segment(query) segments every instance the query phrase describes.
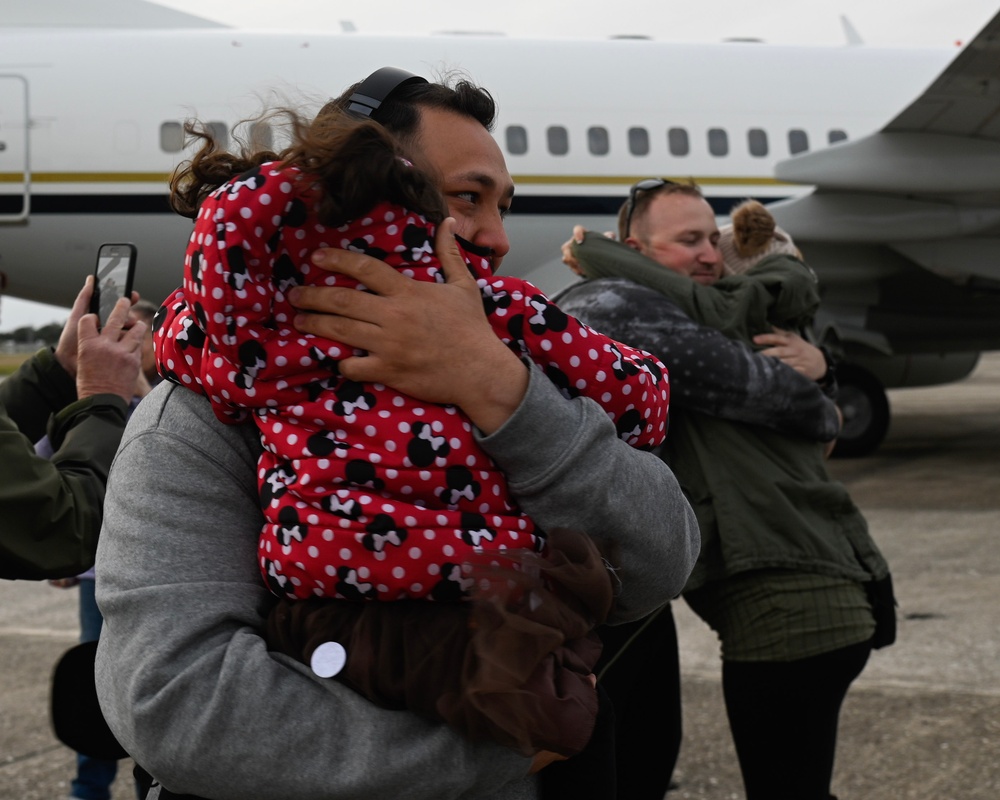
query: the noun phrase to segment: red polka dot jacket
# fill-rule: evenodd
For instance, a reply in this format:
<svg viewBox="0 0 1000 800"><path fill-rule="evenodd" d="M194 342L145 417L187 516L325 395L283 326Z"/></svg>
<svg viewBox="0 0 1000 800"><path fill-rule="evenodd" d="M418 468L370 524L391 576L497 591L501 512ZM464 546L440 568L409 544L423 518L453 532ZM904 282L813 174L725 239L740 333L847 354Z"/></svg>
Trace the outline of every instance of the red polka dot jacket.
<svg viewBox="0 0 1000 800"><path fill-rule="evenodd" d="M357 352L337 342L296 332L287 290L299 284L357 286L354 280L310 266L308 254L324 246L364 251L420 281L444 280L433 250L434 226L421 216L383 202L363 217L333 230L318 223L315 210L316 191L304 175L272 163L257 168L218 188L201 206L186 254L184 284L167 301L156 322L155 343L160 372L170 380L206 394L220 419L233 423L253 418L265 444L257 473L266 524L259 540L260 567L269 586L278 596L393 600L408 597L448 600L462 598L468 585L461 566L469 553L512 548L544 549L544 535L517 507L502 472L475 443L472 424L457 407L421 402L382 385L352 382L339 375L338 361ZM521 279L492 276L488 260L462 252L481 290L487 316L497 336L521 358L533 360L567 397L585 396L597 401L614 421L621 437L635 446L652 447L664 440L670 391L665 366L648 353L617 343L561 312L539 290Z"/></svg>

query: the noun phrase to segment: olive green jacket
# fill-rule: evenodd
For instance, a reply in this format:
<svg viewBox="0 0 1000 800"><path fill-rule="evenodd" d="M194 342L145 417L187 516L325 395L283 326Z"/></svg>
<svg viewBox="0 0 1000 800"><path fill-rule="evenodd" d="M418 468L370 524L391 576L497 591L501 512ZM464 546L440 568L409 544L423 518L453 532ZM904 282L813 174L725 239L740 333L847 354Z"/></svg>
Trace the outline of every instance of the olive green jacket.
<svg viewBox="0 0 1000 800"><path fill-rule="evenodd" d="M700 324L720 331L728 337L751 343L754 335L771 332L773 327L789 330L807 329L811 324L820 303L817 278L811 269L800 259L782 253L765 257L743 274L725 276L709 287L660 265L629 247L594 233L586 233L585 245L574 245L574 251L586 277L591 279L615 277L623 278L648 287L665 295L687 315Z"/></svg>
<svg viewBox="0 0 1000 800"><path fill-rule="evenodd" d="M99 395L77 401L75 383L46 348L27 360L15 374L0 382L0 579L39 579L71 576L87 570L94 562L108 472L124 431L127 406L123 399L114 395ZM36 455L32 444L47 433L55 451L50 460Z"/></svg>
<svg viewBox="0 0 1000 800"><path fill-rule="evenodd" d="M644 256L615 242L589 237L573 252L589 274L603 276L572 287L557 298L560 308L605 334L656 355L668 367L671 389L670 430L661 454L676 475L698 519L702 537L701 554L684 591L746 571L770 568L789 569L865 582L886 577L889 568L870 535L865 520L844 486L829 477L819 443L836 435L826 422L835 413L818 386L774 359L753 353L744 342L722 337L698 316L707 305L692 302L694 281L678 275L679 295L663 284L649 288L621 278L628 263L641 269ZM726 396L743 398L739 404L719 401ZM699 294L711 298L712 287L699 287ZM772 363L770 371L757 362Z"/></svg>

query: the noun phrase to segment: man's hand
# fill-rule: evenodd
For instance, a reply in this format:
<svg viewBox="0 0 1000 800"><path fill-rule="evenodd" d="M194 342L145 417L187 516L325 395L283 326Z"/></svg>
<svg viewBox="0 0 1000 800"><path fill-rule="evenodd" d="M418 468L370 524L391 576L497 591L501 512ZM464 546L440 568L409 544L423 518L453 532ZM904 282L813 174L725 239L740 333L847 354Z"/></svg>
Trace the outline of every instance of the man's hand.
<svg viewBox="0 0 1000 800"><path fill-rule="evenodd" d="M56 360L71 377L75 379L77 371L77 331L79 322L82 316L88 312L93 291L94 275L88 275L82 288L75 299L69 316L62 331L54 353Z"/></svg>
<svg viewBox="0 0 1000 800"><path fill-rule="evenodd" d="M818 348L807 342L796 333L775 328L773 333L756 335L753 340L755 344L770 346L761 352L762 355L775 357L813 381L818 381L826 375L827 364L822 352Z"/></svg>
<svg viewBox="0 0 1000 800"><path fill-rule="evenodd" d="M103 329L98 330L96 314L84 314L78 317L76 338L77 346L75 372L78 398L83 399L98 394L115 394L121 397L128 403L132 398L141 366L141 351L143 339L147 332L147 325L139 321L125 329L132 301L127 298L119 298Z"/></svg>
<svg viewBox="0 0 1000 800"><path fill-rule="evenodd" d="M311 257L314 265L355 278L370 292L338 287L296 287L289 296L294 305L304 313L296 316L295 325L300 331L340 341L352 347L367 351L367 355L342 359L339 372L350 380L383 384L424 401L459 406L484 433L493 433L515 412L527 389L528 373L521 361L495 336L484 313L481 294L458 250L454 237L454 219L448 218L439 226L435 245L446 281L442 284L415 281L376 259L361 254L333 249L320 249Z"/></svg>

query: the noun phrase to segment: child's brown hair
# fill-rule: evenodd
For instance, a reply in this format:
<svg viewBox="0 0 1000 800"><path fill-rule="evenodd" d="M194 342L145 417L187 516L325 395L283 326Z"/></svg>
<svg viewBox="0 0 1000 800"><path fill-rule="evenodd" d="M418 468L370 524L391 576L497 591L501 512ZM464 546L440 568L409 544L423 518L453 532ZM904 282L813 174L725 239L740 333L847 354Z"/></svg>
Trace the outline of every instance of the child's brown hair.
<svg viewBox="0 0 1000 800"><path fill-rule="evenodd" d="M309 122L291 109L280 109L254 121L284 117L291 121L292 145L278 153L267 147L242 144L237 154L220 147L214 134L207 126L191 121L185 124L185 133L203 141L202 146L192 158L178 167L170 180L170 204L179 215L194 219L206 196L224 183L266 162L274 161L302 170L303 179L318 182L321 189L318 216L323 224L334 227L363 214L381 201L389 201L422 214L437 223L448 214L443 197L429 177L404 158L394 137L378 123L357 117L344 110L337 101L331 101Z"/></svg>

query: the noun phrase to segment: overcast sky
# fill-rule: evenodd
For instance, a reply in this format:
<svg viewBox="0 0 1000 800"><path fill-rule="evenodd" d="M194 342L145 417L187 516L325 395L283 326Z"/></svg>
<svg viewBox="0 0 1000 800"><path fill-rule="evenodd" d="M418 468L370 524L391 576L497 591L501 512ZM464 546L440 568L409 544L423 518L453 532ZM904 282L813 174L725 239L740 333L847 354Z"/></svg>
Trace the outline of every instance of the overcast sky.
<svg viewBox="0 0 1000 800"><path fill-rule="evenodd" d="M568 37L605 37L611 35L640 34L671 41L715 41L735 37L751 37L774 43L838 46L846 42L840 18L844 14L865 43L880 46L928 46L953 47L972 38L1000 8L1000 0L770 0L754 3L736 0L574 0L571 13L553 0L504 0L496 3L423 0L163 0L158 4L234 26L276 29L339 29L347 21L360 32L426 33L445 31L499 32L514 36ZM8 331L27 325L38 326L65 319L67 310L4 297L0 303L0 331Z"/></svg>
<svg viewBox="0 0 1000 800"><path fill-rule="evenodd" d="M841 44L844 40L839 18L845 14L865 40L878 45L949 45L973 36L1000 8L998 0L768 0L752 3L740 0L575 0L571 5L548 0L505 0L496 3L429 0L283 0L280 4L274 0L158 0L159 4L224 23L250 27L308 29L337 28L342 20L352 22L359 31L412 33L459 30L500 32L515 36L569 36L600 37L619 34L641 34L664 40L713 41L730 37L754 37L773 42L813 44Z"/></svg>

